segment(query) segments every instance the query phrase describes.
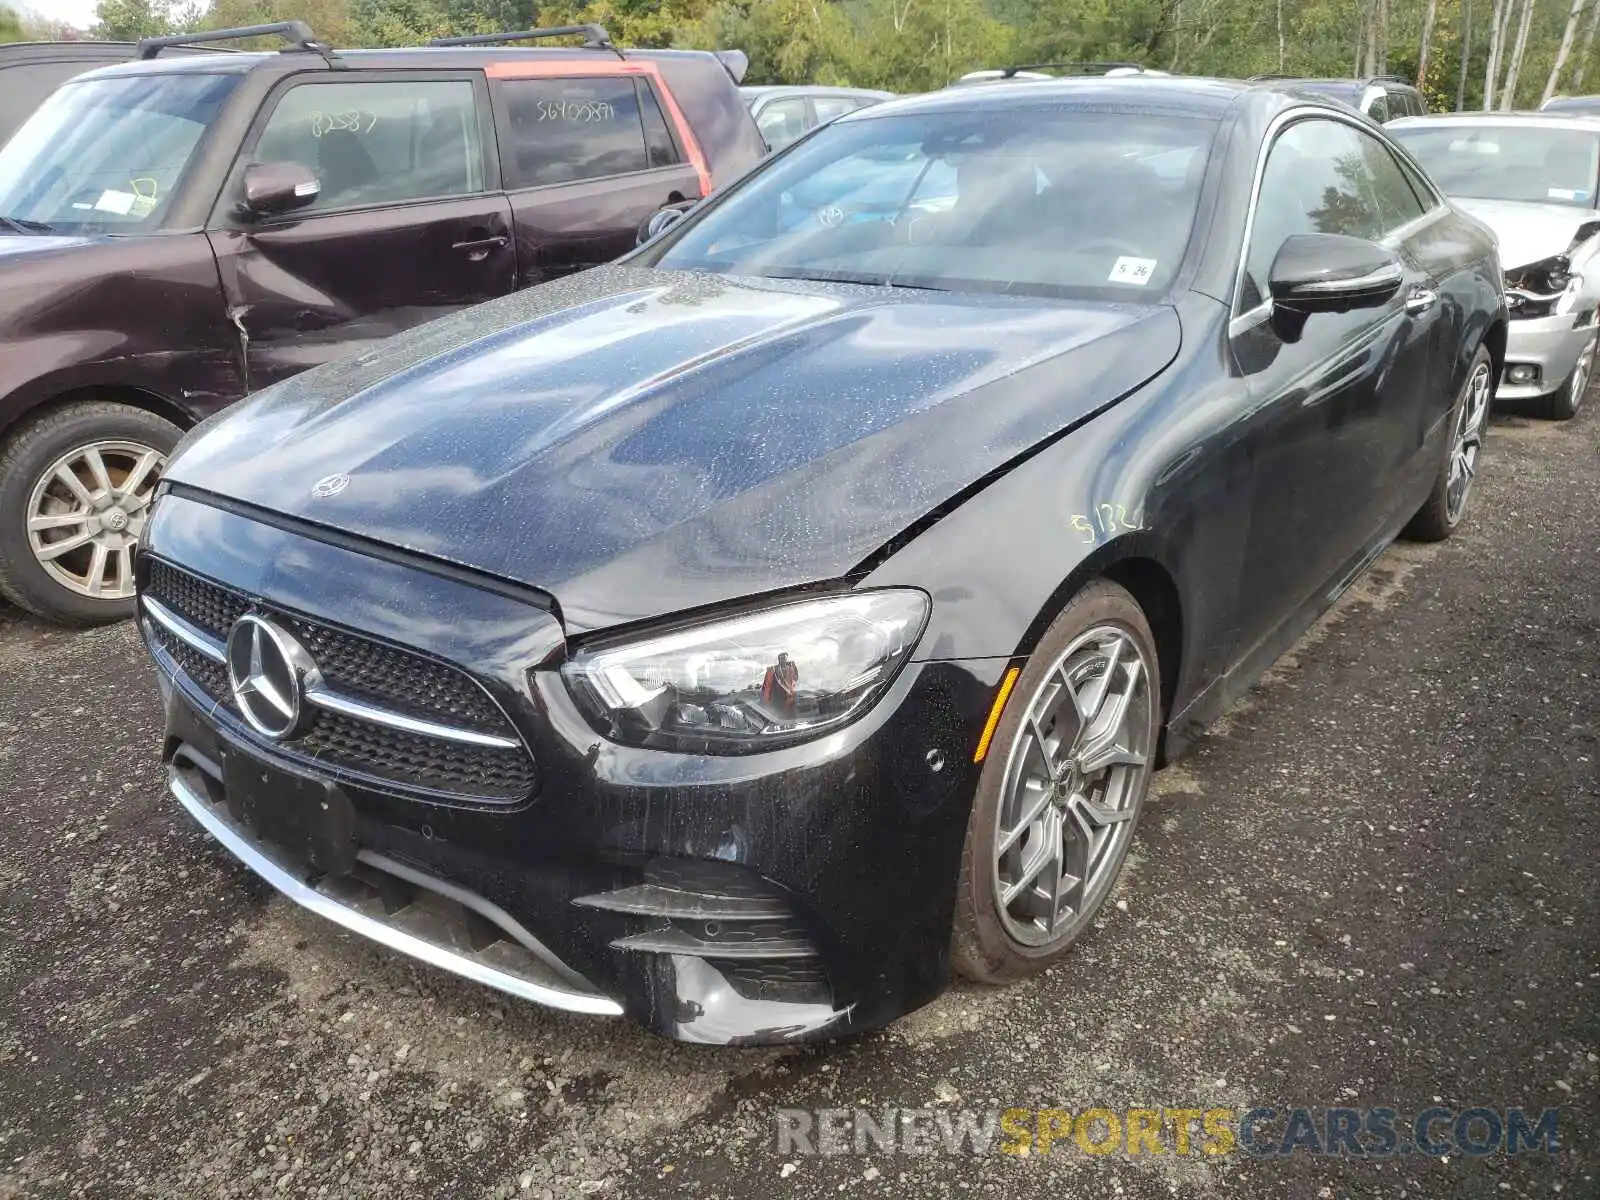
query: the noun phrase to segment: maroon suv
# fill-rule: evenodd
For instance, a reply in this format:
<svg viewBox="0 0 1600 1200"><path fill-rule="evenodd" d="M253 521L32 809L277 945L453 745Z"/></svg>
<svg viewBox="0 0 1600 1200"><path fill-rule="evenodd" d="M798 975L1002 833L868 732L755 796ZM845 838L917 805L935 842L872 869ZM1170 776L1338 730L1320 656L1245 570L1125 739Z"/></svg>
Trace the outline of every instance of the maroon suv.
<svg viewBox="0 0 1600 1200"><path fill-rule="evenodd" d="M131 612L133 552L158 473L183 428L256 390L444 313L613 259L635 245L641 224L664 206L694 200L756 163L765 148L736 87L745 62L737 52L618 51L598 26L442 41L423 48L332 52L295 22L204 35L205 39L274 33L290 40L283 52L157 57L180 38L141 42L138 61L93 71L62 86L0 150L0 591L26 609L61 622L94 623ZM513 48L495 43L562 34L584 35L581 48Z"/></svg>

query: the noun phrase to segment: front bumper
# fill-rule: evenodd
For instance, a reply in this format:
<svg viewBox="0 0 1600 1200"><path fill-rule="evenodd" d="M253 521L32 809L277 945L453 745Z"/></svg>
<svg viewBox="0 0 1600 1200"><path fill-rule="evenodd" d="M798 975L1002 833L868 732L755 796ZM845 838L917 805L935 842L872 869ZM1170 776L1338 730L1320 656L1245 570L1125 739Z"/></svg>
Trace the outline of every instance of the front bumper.
<svg viewBox="0 0 1600 1200"><path fill-rule="evenodd" d="M491 804L365 777L261 736L202 687L144 605L140 624L167 686L166 760L173 795L215 838L290 899L405 954L532 1001L578 1012L625 1015L668 1037L693 1043L760 1044L822 1039L870 1029L930 1000L945 986L954 886L977 769L971 755L1006 660L910 663L874 709L840 731L801 746L733 759L636 750L605 741L581 719L553 667L563 651L558 622L514 593L395 556L381 557L173 494L158 504L139 565L143 582L156 562L172 564L249 597L251 609L340 628L465 670L494 698L530 751L538 782L527 797ZM254 827L225 784L229 755L258 766L270 780L335 788L353 810L352 864L334 869Z"/></svg>
<svg viewBox="0 0 1600 1200"><path fill-rule="evenodd" d="M1596 334L1596 311L1592 308L1586 312L1550 317L1510 320L1505 365L1496 394L1498 399L1519 400L1535 399L1557 391L1571 375L1582 353ZM1512 383L1508 373L1518 365L1536 368L1537 374L1532 382Z"/></svg>

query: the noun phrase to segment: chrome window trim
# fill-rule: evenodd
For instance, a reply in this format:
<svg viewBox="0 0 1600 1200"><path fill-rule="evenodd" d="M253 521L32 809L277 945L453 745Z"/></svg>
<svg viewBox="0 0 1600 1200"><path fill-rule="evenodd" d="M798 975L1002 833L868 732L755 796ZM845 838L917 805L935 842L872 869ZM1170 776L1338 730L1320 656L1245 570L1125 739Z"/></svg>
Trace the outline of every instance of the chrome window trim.
<svg viewBox="0 0 1600 1200"><path fill-rule="evenodd" d="M1273 118L1269 124L1257 153L1242 241L1235 272L1235 278L1229 309L1236 314L1230 322L1230 330L1263 307L1270 309L1270 301L1240 313L1248 257L1267 160L1278 139L1287 127L1300 121L1318 119L1345 124L1359 135L1372 136L1372 123L1358 117L1311 105L1289 109ZM1378 243L1392 247L1432 221L1440 219L1447 210L1446 202L1435 191L1436 205L1411 221L1390 232ZM1260 322L1255 319L1242 327L1247 330ZM1379 144L1388 148L1384 139L1378 138Z"/></svg>

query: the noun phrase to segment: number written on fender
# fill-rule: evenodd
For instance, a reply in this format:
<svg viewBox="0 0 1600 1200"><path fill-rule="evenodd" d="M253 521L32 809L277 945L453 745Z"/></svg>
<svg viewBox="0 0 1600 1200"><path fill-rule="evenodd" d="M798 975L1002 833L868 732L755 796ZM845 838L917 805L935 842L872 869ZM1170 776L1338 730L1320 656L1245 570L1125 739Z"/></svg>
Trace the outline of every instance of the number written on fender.
<svg viewBox="0 0 1600 1200"><path fill-rule="evenodd" d="M1093 544L1120 534L1139 531L1144 528L1139 517L1129 517L1125 505L1107 502L1096 505L1092 512L1073 514L1070 518L1071 527L1082 537L1084 544Z"/></svg>

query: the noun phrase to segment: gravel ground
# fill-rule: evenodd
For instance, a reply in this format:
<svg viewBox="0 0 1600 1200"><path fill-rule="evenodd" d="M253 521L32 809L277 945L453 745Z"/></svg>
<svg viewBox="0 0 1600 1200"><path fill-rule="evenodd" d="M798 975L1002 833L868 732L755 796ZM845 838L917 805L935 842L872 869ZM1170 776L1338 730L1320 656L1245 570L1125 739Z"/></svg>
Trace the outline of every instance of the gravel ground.
<svg viewBox="0 0 1600 1200"><path fill-rule="evenodd" d="M962 987L886 1030L848 1045L806 1050L741 1052L677 1047L623 1025L535 1010L386 954L293 909L207 841L162 791L157 691L131 628L52 633L0 609L0 802L10 820L0 851L0 1196L856 1196L1335 1197L1600 1197L1596 1093L1600 1080L1600 828L1596 682L1600 677L1600 412L1594 404L1566 427L1501 417L1466 528L1444 547L1397 546L1183 763L1161 774L1121 890L1101 929L1047 977L1002 992ZM776 1108L1391 1106L1409 1115L1430 1106L1562 1107L1557 1155L1342 1158L1056 1154L807 1157L776 1152Z"/></svg>

